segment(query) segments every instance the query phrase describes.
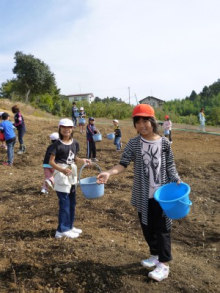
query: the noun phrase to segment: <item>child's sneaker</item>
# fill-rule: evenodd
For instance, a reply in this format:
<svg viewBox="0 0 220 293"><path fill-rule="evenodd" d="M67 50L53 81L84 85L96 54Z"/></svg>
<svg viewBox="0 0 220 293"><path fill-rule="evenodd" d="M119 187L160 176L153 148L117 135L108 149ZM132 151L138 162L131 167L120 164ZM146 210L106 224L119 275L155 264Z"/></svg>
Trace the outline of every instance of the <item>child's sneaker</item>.
<svg viewBox="0 0 220 293"><path fill-rule="evenodd" d="M10 166L9 167L13 165L7 162L3 162L2 165L6 166Z"/></svg>
<svg viewBox="0 0 220 293"><path fill-rule="evenodd" d="M82 233L82 230L78 228L73 227L71 230L72 232L80 234Z"/></svg>
<svg viewBox="0 0 220 293"><path fill-rule="evenodd" d="M52 184L51 180L48 179L46 180L45 181L48 186L49 187L53 189L54 189L53 182Z"/></svg>
<svg viewBox="0 0 220 293"><path fill-rule="evenodd" d="M92 161L97 162L99 160L96 158L92 158Z"/></svg>
<svg viewBox="0 0 220 293"><path fill-rule="evenodd" d="M158 265L156 264L159 264L158 257L159 256L155 256L153 255L149 258L141 261L142 266L150 268Z"/></svg>
<svg viewBox="0 0 220 293"><path fill-rule="evenodd" d="M60 238L65 237L72 238L76 238L80 235L79 234L74 232L71 230L63 232L56 231L55 238Z"/></svg>
<svg viewBox="0 0 220 293"><path fill-rule="evenodd" d="M48 194L48 191L44 188L42 188L41 191L41 193L46 194Z"/></svg>
<svg viewBox="0 0 220 293"><path fill-rule="evenodd" d="M151 272L148 275L148 277L153 279L157 281L161 281L165 279L166 278L168 278L169 272L169 266L167 266L161 263L159 263L155 269Z"/></svg>

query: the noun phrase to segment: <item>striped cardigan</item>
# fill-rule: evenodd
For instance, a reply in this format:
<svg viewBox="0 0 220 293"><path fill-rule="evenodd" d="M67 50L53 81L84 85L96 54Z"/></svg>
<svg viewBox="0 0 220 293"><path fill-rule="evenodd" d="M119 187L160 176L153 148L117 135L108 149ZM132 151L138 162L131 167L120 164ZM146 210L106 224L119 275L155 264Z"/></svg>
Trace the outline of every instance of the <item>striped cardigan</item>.
<svg viewBox="0 0 220 293"><path fill-rule="evenodd" d="M144 167L144 163L142 158L141 141L140 143L141 136L139 135L129 140L129 141L125 148L120 161L120 164L127 168L131 161L134 161L134 173L132 193L131 204L136 207L138 211L142 214L142 223L146 225L148 224L148 207L149 185L149 179L146 175ZM161 185L171 182L176 182L180 179L175 166L173 154L169 141L164 137L162 137L161 167ZM168 218L164 215L166 218L166 224L168 230L171 226L172 220Z"/></svg>

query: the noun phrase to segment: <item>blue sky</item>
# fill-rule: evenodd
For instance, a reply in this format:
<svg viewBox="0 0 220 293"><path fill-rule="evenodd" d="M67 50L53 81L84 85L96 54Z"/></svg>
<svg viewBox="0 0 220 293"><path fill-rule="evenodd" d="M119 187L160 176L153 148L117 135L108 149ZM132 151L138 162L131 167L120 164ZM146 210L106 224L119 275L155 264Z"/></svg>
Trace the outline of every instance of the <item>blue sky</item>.
<svg viewBox="0 0 220 293"><path fill-rule="evenodd" d="M209 85L219 79L220 60L219 56L220 48L220 23L219 18L220 0L92 0L0 0L0 10L1 14L0 23L0 84L13 77L14 55L16 51L21 51L26 54L31 54L45 62L55 75L58 86L65 95L91 92L101 98L114 96L128 102L129 92L128 87L130 87L131 102L135 103L135 94L139 101L150 94L162 100L184 99L194 89L198 94L205 85Z"/></svg>

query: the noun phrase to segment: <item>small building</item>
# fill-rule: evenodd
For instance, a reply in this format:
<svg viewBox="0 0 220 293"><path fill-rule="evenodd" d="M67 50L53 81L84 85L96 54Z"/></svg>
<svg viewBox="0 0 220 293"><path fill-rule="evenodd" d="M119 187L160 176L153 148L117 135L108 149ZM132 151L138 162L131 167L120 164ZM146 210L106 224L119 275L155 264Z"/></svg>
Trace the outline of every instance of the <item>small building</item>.
<svg viewBox="0 0 220 293"><path fill-rule="evenodd" d="M154 108L158 108L162 107L162 105L166 102L164 101L159 99L152 96L149 96L139 101L140 104L148 104L152 106Z"/></svg>
<svg viewBox="0 0 220 293"><path fill-rule="evenodd" d="M86 101L90 103L94 100L94 96L93 93L87 93L83 94L77 94L67 95L64 97L68 98L69 102L73 103L72 102Z"/></svg>

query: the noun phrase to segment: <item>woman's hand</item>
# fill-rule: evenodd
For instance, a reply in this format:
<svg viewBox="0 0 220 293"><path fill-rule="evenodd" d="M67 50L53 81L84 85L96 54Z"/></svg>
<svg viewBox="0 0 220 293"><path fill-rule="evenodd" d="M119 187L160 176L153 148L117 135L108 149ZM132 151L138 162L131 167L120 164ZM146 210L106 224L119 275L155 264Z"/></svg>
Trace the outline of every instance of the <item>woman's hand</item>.
<svg viewBox="0 0 220 293"><path fill-rule="evenodd" d="M90 165L91 163L91 159L87 159L83 158L82 161L83 159L83 164L87 164Z"/></svg>
<svg viewBox="0 0 220 293"><path fill-rule="evenodd" d="M97 184L102 184L105 183L103 184L107 183L108 180L110 176L111 175L107 172L103 172L101 173L96 177L97 179Z"/></svg>

